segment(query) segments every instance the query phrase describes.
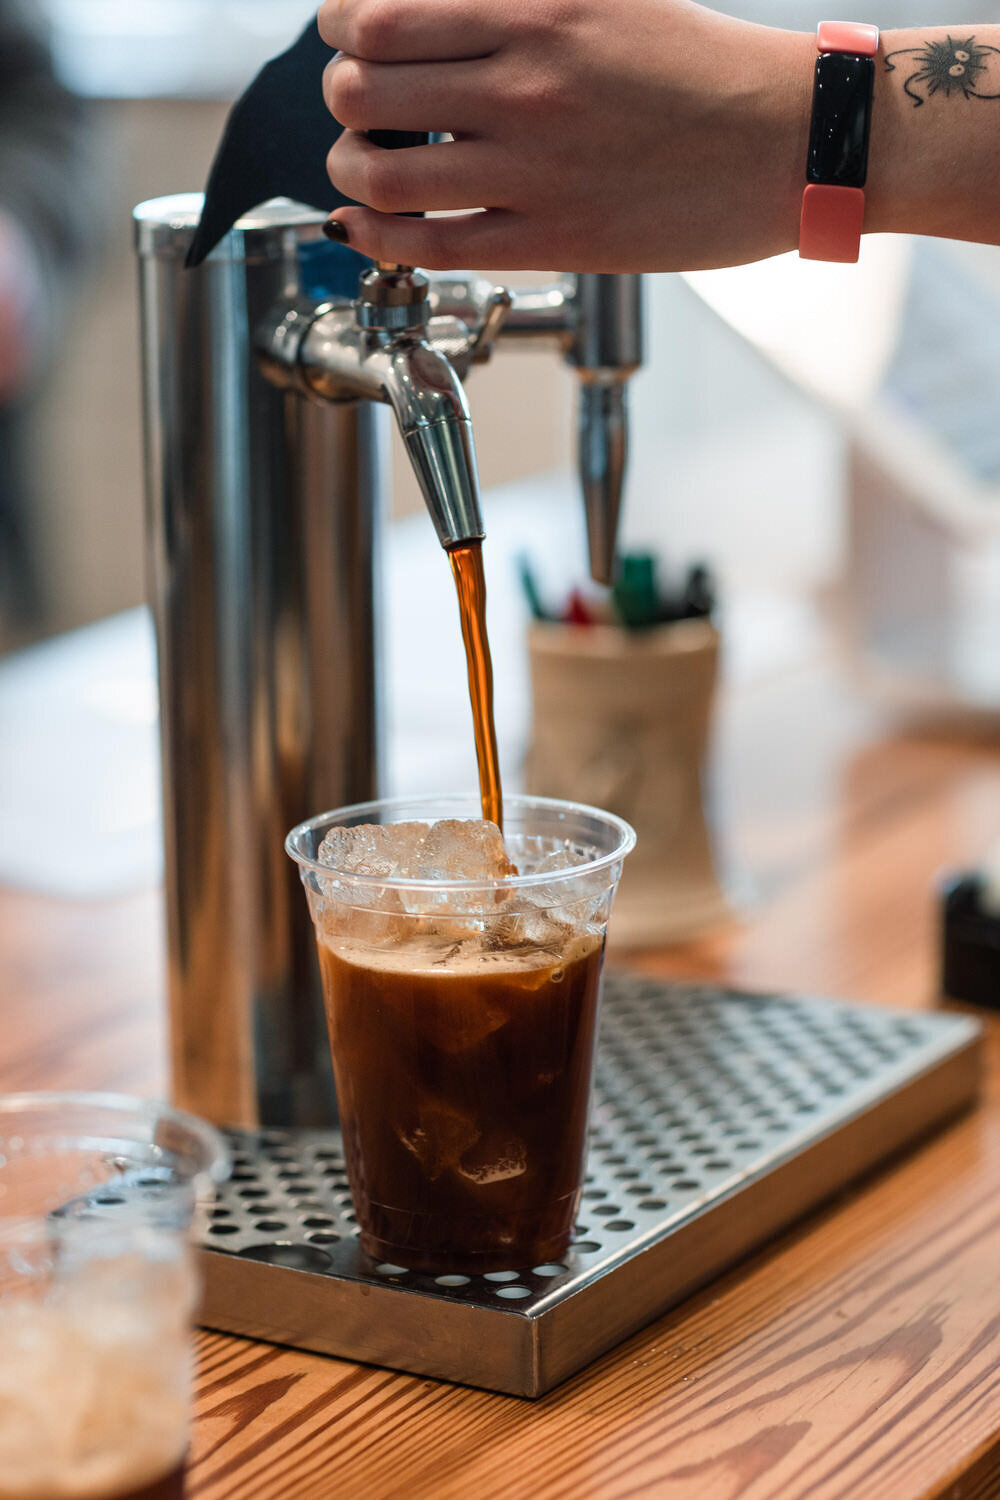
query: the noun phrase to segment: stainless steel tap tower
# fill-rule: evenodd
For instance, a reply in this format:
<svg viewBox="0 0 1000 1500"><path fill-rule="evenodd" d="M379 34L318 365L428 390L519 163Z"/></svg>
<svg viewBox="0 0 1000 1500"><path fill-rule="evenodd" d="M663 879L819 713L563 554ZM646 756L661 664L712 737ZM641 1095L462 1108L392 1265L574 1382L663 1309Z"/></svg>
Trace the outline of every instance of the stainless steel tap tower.
<svg viewBox="0 0 1000 1500"><path fill-rule="evenodd" d="M642 359L639 277L578 275L546 288L510 292L473 276L430 277L405 267L374 267L359 277L359 257L321 237L323 214L277 199L240 220L198 269L183 268L203 202L193 193L147 202L134 211L141 291L149 571L159 662L172 1072L176 1101L221 1124L323 1126L336 1116L311 925L282 841L288 828L311 813L376 795L378 776L378 555L382 464L392 410L443 547L483 535L473 437L462 381L500 337L553 342L582 376L579 456L594 577L610 579L625 460L625 384Z"/></svg>

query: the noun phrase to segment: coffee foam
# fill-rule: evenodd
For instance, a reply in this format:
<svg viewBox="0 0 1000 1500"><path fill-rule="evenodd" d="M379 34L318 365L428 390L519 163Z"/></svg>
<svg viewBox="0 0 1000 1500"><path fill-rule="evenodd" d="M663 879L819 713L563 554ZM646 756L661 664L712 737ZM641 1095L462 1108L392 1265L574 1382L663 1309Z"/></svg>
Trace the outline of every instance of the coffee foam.
<svg viewBox="0 0 1000 1500"><path fill-rule="evenodd" d="M341 961L368 970L399 975L431 973L437 975L480 979L503 975L537 973L540 980L557 968L585 958L601 946L603 935L592 933L572 933L555 922L549 924L548 940L525 940L509 946L500 946L491 932L456 937L454 933L424 933L410 936L388 946L379 946L348 935L322 933L321 942Z"/></svg>

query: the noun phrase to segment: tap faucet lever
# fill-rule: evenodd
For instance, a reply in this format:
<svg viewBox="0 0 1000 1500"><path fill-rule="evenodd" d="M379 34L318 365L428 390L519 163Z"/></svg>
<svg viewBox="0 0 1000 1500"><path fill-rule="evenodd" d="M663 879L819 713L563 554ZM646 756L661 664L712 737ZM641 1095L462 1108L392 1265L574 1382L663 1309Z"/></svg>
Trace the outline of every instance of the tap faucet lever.
<svg viewBox="0 0 1000 1500"><path fill-rule="evenodd" d="M482 319L474 331L470 351L472 363L484 363L489 359L494 344L510 312L513 300L510 292L505 287L495 286L488 293L483 309Z"/></svg>
<svg viewBox="0 0 1000 1500"><path fill-rule="evenodd" d="M394 130L374 130L367 132L367 139L380 149L387 150L407 149L428 144L432 137L425 132ZM390 261L375 261L375 268L378 272L391 273L412 271L413 267Z"/></svg>

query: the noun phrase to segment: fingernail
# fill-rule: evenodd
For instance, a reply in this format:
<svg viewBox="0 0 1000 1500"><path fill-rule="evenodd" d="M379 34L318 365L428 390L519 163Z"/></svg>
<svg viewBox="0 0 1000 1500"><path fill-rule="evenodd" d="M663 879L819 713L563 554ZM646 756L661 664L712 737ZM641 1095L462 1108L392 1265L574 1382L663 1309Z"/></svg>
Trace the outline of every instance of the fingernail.
<svg viewBox="0 0 1000 1500"><path fill-rule="evenodd" d="M335 242L346 243L350 240L347 226L338 219L331 217L325 221L322 227L324 235Z"/></svg>

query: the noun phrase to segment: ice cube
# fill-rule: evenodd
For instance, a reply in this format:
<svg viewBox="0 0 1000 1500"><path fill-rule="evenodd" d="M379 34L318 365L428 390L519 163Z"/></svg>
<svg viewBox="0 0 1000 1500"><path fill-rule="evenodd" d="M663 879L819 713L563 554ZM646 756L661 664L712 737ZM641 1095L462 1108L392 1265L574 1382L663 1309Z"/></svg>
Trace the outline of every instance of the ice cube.
<svg viewBox="0 0 1000 1500"><path fill-rule="evenodd" d="M483 895L373 886L369 880L473 881L490 882L518 873L508 858L499 829L487 821L444 819L436 823L410 822L331 829L322 841L316 858L332 871L329 879L320 877L318 894L340 903L382 911L394 911L425 915L473 915L483 910ZM496 903L490 891L486 905L491 908Z"/></svg>
<svg viewBox="0 0 1000 1500"><path fill-rule="evenodd" d="M417 851L428 833L429 825L423 822L403 822L389 825L361 825L354 827L334 827L329 830L322 841L317 856L318 862L345 874L371 876L382 878L413 878L412 868L417 862Z"/></svg>
<svg viewBox="0 0 1000 1500"><path fill-rule="evenodd" d="M417 853L419 868L414 874L425 878L447 880L490 881L516 875L517 871L508 856L500 830L494 823L483 820L442 819L430 827Z"/></svg>
<svg viewBox="0 0 1000 1500"><path fill-rule="evenodd" d="M508 857L499 828L484 820L443 819L433 824L414 822L332 828L324 837L317 856L319 862L347 875L362 875L388 879L467 880L495 880L517 873Z"/></svg>
<svg viewBox="0 0 1000 1500"><path fill-rule="evenodd" d="M533 968L537 965L540 984L547 979L550 966L560 962L574 935L574 928L567 922L561 919L564 913L544 907L537 907L531 902L520 909L506 910L499 918L488 925L486 936L487 950L506 955L523 955Z"/></svg>
<svg viewBox="0 0 1000 1500"><path fill-rule="evenodd" d="M565 927L579 931L607 922L610 893L608 875L604 869L585 874L574 873L571 878L549 882L531 887L525 892L531 905ZM531 873L559 874L573 870L593 857L592 852L567 842L535 860L531 866Z"/></svg>
<svg viewBox="0 0 1000 1500"><path fill-rule="evenodd" d="M338 890L325 893L332 899L312 902L312 908L320 940L335 949L343 942L378 949L390 949L406 941L409 934L403 906L395 889L382 887L369 892L345 883Z"/></svg>
<svg viewBox="0 0 1000 1500"><path fill-rule="evenodd" d="M529 872L533 874L562 872L585 863L594 856L590 852L567 840L559 842L557 847L539 855L531 864Z"/></svg>
<svg viewBox="0 0 1000 1500"><path fill-rule="evenodd" d="M419 1105L416 1125L409 1129L398 1129L397 1134L401 1142L419 1161L429 1180L434 1181L445 1171L455 1167L465 1152L469 1151L479 1139L481 1132L475 1120L443 1101L427 1100Z"/></svg>
<svg viewBox="0 0 1000 1500"><path fill-rule="evenodd" d="M518 1177L524 1174L527 1166L526 1147L522 1140L505 1131L501 1130L488 1133L463 1153L457 1168L460 1175L479 1185L488 1185Z"/></svg>
<svg viewBox="0 0 1000 1500"><path fill-rule="evenodd" d="M472 999L467 993L459 993L450 982L429 991L422 997L417 1024L422 1038L439 1051L454 1057L477 1046L510 1021L509 1007L489 998L486 988L478 985ZM481 961L483 950L478 943L463 943L445 952L458 950L459 958L451 960L452 972L460 972L460 959L464 957L476 966L469 969L470 979L482 977Z"/></svg>

